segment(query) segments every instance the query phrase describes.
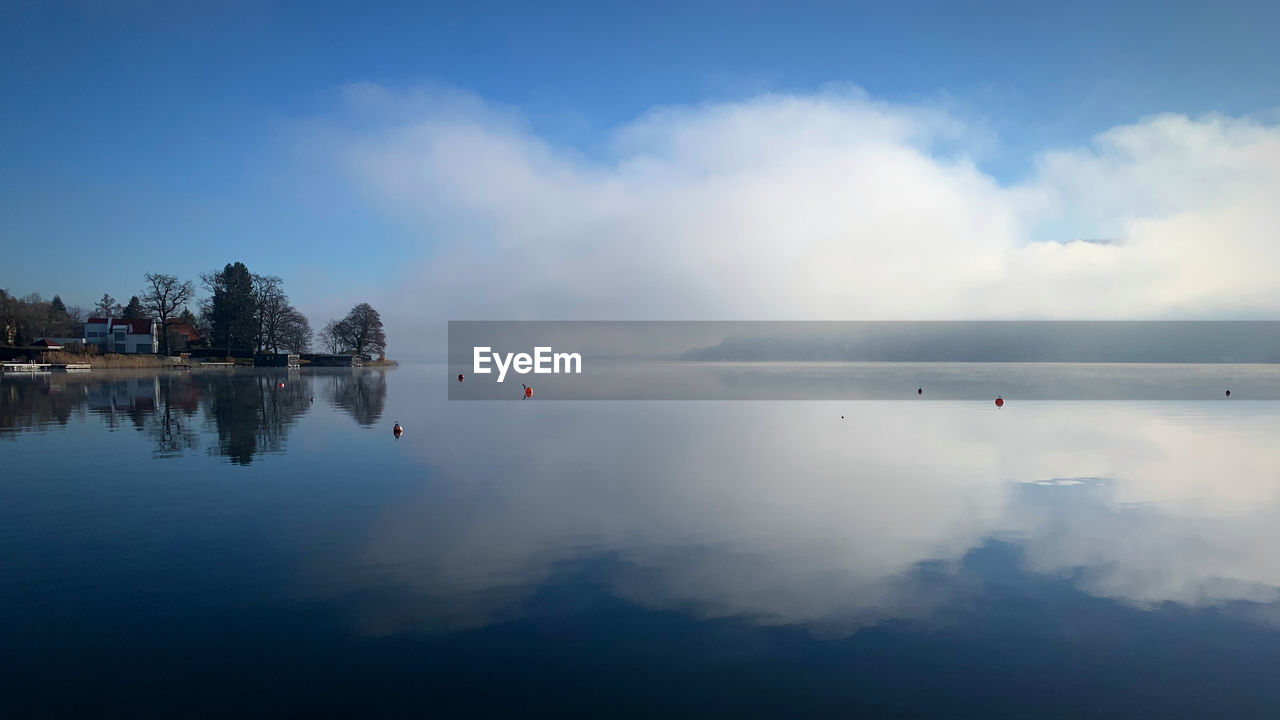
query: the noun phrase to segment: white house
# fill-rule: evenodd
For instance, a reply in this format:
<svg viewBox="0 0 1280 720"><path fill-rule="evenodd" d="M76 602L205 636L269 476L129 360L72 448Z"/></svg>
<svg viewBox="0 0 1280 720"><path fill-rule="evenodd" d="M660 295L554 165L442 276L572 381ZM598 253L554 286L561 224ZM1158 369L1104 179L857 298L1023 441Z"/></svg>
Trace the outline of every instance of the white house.
<svg viewBox="0 0 1280 720"><path fill-rule="evenodd" d="M85 324L85 343L97 345L102 352L109 352L122 354L157 353L159 349L159 325L154 319L132 319L90 318Z"/></svg>

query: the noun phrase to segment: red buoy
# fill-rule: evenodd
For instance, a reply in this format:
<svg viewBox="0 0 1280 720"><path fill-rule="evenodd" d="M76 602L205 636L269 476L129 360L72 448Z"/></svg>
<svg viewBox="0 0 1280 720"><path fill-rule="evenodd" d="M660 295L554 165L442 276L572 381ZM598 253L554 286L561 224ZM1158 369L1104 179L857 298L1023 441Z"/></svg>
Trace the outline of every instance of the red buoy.
<svg viewBox="0 0 1280 720"><path fill-rule="evenodd" d="M1003 398L998 396L995 400L995 405L998 407L1003 407L1004 403L1004 402Z"/></svg>
<svg viewBox="0 0 1280 720"><path fill-rule="evenodd" d="M464 375L460 373L458 376L458 382L460 382L460 383L464 381Z"/></svg>
<svg viewBox="0 0 1280 720"><path fill-rule="evenodd" d="M403 429L401 425L397 422L394 426L393 430L393 434L397 439L402 435Z"/></svg>
<svg viewBox="0 0 1280 720"><path fill-rule="evenodd" d="M284 382L280 382L279 385L280 388L284 388L285 387L285 383Z"/></svg>
<svg viewBox="0 0 1280 720"><path fill-rule="evenodd" d="M525 398L531 398L533 393L532 387L525 386L524 392Z"/></svg>

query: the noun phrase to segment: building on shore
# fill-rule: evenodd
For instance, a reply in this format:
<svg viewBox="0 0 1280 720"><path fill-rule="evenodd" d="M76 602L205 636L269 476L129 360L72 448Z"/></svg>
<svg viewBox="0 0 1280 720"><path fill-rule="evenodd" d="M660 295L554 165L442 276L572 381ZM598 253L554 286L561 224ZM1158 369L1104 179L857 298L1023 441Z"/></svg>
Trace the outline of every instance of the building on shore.
<svg viewBox="0 0 1280 720"><path fill-rule="evenodd" d="M173 353L199 347L205 347L206 344L198 328L190 323L180 319L169 319L168 326L169 352Z"/></svg>
<svg viewBox="0 0 1280 720"><path fill-rule="evenodd" d="M159 350L159 324L153 319L90 318L85 324L85 334L84 341L86 345L96 345L102 353L132 354L156 354Z"/></svg>
<svg viewBox="0 0 1280 720"><path fill-rule="evenodd" d="M254 367L284 367L293 368L300 367L300 356L297 354L279 353L254 353Z"/></svg>
<svg viewBox="0 0 1280 720"><path fill-rule="evenodd" d="M52 351L68 349L79 349L84 347L84 338L50 337L42 337L31 343L31 347L40 347Z"/></svg>

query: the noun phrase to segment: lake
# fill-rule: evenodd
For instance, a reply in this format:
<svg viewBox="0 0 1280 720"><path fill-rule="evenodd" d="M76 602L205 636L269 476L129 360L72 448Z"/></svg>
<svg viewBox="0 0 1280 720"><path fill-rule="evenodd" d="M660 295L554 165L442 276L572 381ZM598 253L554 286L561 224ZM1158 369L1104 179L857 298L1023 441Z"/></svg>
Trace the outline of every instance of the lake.
<svg viewBox="0 0 1280 720"><path fill-rule="evenodd" d="M930 366L698 367L717 377L768 376L745 384L821 398L823 383L837 383L839 400L671 400L570 402L543 387L531 402L450 402L456 369L421 364L393 369L60 374L0 379L0 716L138 716L367 715L557 717L676 716L1275 717L1280 710L1280 375L1270 366ZM1002 386L1010 404L997 410L991 400Z"/></svg>

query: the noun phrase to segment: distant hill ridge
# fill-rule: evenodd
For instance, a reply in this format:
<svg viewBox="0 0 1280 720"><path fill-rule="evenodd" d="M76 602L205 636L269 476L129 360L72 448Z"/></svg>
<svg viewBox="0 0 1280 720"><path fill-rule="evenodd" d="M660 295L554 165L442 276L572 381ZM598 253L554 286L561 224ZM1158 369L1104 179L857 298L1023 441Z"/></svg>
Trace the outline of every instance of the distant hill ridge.
<svg viewBox="0 0 1280 720"><path fill-rule="evenodd" d="M681 359L694 361L825 362L1064 362L1137 363L1280 363L1280 321L970 321L962 322L803 322L745 323L752 326L729 335L716 345L687 350Z"/></svg>

